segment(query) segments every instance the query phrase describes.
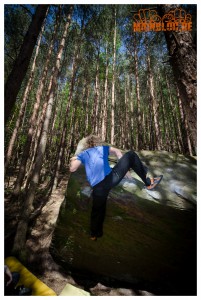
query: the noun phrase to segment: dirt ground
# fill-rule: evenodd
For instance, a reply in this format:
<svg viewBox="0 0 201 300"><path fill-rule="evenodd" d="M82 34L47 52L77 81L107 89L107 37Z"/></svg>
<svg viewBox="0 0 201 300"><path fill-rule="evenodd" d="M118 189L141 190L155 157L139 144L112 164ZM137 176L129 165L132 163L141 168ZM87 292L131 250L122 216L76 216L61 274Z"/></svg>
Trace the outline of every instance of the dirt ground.
<svg viewBox="0 0 201 300"><path fill-rule="evenodd" d="M147 291L133 289L125 288L121 287L117 288L106 286L98 282L96 285L88 290L91 296L151 296L155 295ZM83 287L76 284L76 283L71 276L69 276L65 277L62 273L54 273L54 280L50 279L52 278L52 273L51 276L46 275L40 278L43 282L47 284L49 287L55 291L57 295L59 295L65 286L65 285L69 283L79 288L84 289Z"/></svg>

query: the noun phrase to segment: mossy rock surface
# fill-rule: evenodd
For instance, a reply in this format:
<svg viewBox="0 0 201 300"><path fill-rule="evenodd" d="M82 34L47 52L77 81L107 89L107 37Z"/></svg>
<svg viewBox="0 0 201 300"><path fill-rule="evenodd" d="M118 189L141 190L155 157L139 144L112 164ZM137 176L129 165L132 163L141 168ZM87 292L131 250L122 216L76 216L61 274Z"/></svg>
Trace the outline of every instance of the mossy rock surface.
<svg viewBox="0 0 201 300"><path fill-rule="evenodd" d="M143 188L143 184L138 177L133 174L135 182L130 185L128 190L125 186L125 181L111 191L108 198L107 209L104 227L104 236L93 243L89 238L89 228L92 200L89 196L90 188L86 181L85 172L83 168L71 175L68 186L66 199L62 206L52 245L52 251L54 256L66 269L79 270L90 276L99 276L134 286L138 286L159 295L196 295L196 206L194 201L196 193L196 163L195 159L162 152L155 153L146 151L139 154L151 171L153 165L155 165L152 175L164 174L164 178L157 190L158 198L148 194ZM182 182L192 190L192 199L184 199L173 190L166 188L170 181L177 186Z"/></svg>

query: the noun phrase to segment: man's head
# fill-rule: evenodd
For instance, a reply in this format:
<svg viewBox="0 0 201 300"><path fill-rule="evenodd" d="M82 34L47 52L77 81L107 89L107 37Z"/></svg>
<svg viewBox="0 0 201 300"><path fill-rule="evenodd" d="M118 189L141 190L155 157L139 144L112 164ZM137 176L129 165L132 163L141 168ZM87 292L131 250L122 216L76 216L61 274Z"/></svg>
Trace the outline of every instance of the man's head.
<svg viewBox="0 0 201 300"><path fill-rule="evenodd" d="M86 142L88 146L88 148L90 148L102 145L103 143L100 137L95 135L91 135L93 134L89 135L90 136L86 137Z"/></svg>
<svg viewBox="0 0 201 300"><path fill-rule="evenodd" d="M99 136L97 136L92 134L88 136L79 141L75 154L76 155L77 155L83 151L89 148L95 147L103 144L103 143Z"/></svg>

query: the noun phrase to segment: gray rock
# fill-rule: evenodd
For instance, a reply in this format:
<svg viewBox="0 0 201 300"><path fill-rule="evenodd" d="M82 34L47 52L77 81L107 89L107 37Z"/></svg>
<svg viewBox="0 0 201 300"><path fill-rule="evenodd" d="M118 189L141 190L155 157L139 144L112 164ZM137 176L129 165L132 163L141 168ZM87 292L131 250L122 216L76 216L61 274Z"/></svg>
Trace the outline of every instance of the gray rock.
<svg viewBox="0 0 201 300"><path fill-rule="evenodd" d="M81 190L81 194L82 194L89 198L91 195L92 190L91 187L87 186L83 187Z"/></svg>
<svg viewBox="0 0 201 300"><path fill-rule="evenodd" d="M153 296L154 294L146 291L140 290L139 289L139 294L143 296Z"/></svg>
<svg viewBox="0 0 201 300"><path fill-rule="evenodd" d="M151 196L151 198L158 200L162 199L162 196L158 191L154 190L149 190L145 189L146 193L150 196Z"/></svg>
<svg viewBox="0 0 201 300"><path fill-rule="evenodd" d="M60 215L52 246L56 253L57 259L72 265L76 269L86 270L104 276L139 287L140 291L125 289L120 286L116 289L99 285L95 289L91 289L92 295L136 295L151 295L148 291L158 294L163 292L174 295L194 295L196 291L196 270L197 266L196 257L197 252L196 245L197 212L196 207L196 182L197 174L196 159L162 151L151 152L143 151L138 154L148 167L150 177L163 174L163 179L153 192L144 189L144 183L135 173L131 171L134 181L123 180L119 185L111 190L108 198L103 237L98 238L97 242L93 242L89 239L90 217L92 202L90 196L91 190L87 184L84 167L71 175L66 197L66 205ZM66 237L74 235L74 244L66 244ZM142 282L146 285L138 286Z"/></svg>
<svg viewBox="0 0 201 300"><path fill-rule="evenodd" d="M129 179L125 178L124 179L123 178L119 184L124 190L131 192L131 193L136 191L137 187L137 186L136 182L134 178L133 179Z"/></svg>
<svg viewBox="0 0 201 300"><path fill-rule="evenodd" d="M195 185L195 182L189 180L188 184L185 184L188 182L184 182L176 180L170 180L169 183L170 188L171 192L172 192L176 194L180 197L186 200L190 201L195 204L196 204L197 200Z"/></svg>
<svg viewBox="0 0 201 300"><path fill-rule="evenodd" d="M120 216L114 216L113 219L115 221L123 221L123 218Z"/></svg>

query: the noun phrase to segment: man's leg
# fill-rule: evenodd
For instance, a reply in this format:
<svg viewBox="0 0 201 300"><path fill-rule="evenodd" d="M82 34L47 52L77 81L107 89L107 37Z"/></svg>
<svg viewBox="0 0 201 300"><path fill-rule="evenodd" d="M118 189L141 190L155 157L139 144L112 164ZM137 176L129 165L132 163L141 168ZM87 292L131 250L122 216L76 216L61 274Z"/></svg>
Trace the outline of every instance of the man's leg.
<svg viewBox="0 0 201 300"><path fill-rule="evenodd" d="M94 188L92 193L93 201L91 215L91 237L101 237L103 234L103 223L105 218L106 208L106 204L109 191L105 191L99 184L99 187L97 189L96 187Z"/></svg>
<svg viewBox="0 0 201 300"><path fill-rule="evenodd" d="M123 178L129 170L131 168L133 169L136 174L140 177L147 187L148 186L151 184L150 178L147 178L147 169L142 163L140 159L137 154L133 151L128 151L130 152L125 153L119 160L113 169L113 171L112 171L114 175L113 178L113 186L117 185Z"/></svg>

